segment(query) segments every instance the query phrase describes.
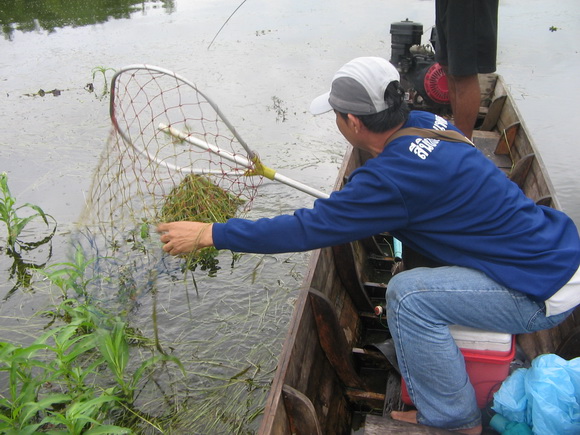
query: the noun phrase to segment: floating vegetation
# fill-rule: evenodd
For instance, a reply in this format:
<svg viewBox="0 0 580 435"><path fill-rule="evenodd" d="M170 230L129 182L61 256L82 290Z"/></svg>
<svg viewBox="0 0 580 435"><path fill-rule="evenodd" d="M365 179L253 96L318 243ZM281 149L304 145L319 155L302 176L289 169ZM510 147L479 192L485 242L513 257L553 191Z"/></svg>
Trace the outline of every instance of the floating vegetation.
<svg viewBox="0 0 580 435"><path fill-rule="evenodd" d="M16 198L12 196L8 184L8 178L6 172L1 172L0 177L0 222L3 222L6 228L7 236L7 246L15 250L35 248L44 241L25 242L20 237L24 230L32 221L41 219L50 228L49 219L54 220L51 216L47 214L38 206L28 203L18 206L16 204ZM28 210L27 217L22 217L19 213L23 210ZM51 238L54 233L54 228L50 235ZM57 227L55 222L54 227Z"/></svg>
<svg viewBox="0 0 580 435"><path fill-rule="evenodd" d="M211 223L216 222L224 222L235 216L238 209L245 201L219 187L206 177L198 175L190 174L184 178L182 182L172 190L166 199L160 214L160 220L165 222L178 221L194 221ZM219 269L218 250L212 247L204 248L185 257L186 259L185 266L186 270L195 271L198 266L210 276L214 276Z"/></svg>
<svg viewBox="0 0 580 435"><path fill-rule="evenodd" d="M255 34L257 35L255 36L263 36L267 34L272 33L272 30L256 30Z"/></svg>
<svg viewBox="0 0 580 435"><path fill-rule="evenodd" d="M54 89L49 91L45 91L45 90L41 88L38 92L34 93L28 93L23 95L27 96L34 97L38 96L43 97L49 94L53 95L55 97L59 96L62 94L63 90L59 89Z"/></svg>
<svg viewBox="0 0 580 435"><path fill-rule="evenodd" d="M268 110L272 110L275 111L277 115L276 120L277 121L285 122L287 119L287 108L283 107L283 101L279 98L275 96L272 97L273 104L272 106L268 106Z"/></svg>

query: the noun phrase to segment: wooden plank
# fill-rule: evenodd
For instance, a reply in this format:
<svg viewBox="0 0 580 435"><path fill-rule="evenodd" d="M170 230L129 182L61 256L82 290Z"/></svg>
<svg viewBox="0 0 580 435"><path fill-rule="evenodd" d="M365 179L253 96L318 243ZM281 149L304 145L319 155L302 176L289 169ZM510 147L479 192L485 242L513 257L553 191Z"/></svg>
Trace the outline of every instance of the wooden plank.
<svg viewBox="0 0 580 435"><path fill-rule="evenodd" d="M533 163L535 159L535 153L530 153L525 156L517 161L510 173L509 178L515 183L523 190L524 184L527 178Z"/></svg>
<svg viewBox="0 0 580 435"><path fill-rule="evenodd" d="M494 154L500 139L500 134L496 131L486 131L474 130L473 135L473 141L477 148L488 158L493 161L496 166L507 173L512 168L512 162L509 155L504 155Z"/></svg>
<svg viewBox="0 0 580 435"><path fill-rule="evenodd" d="M309 284L313 282L319 283L324 292L337 291L342 294L345 290L336 288L339 283L332 259L332 252L329 248L312 252L302 289L299 293L290 322L287 336L278 363L278 367L266 402L264 414L258 433L262 435L279 434L292 434L284 403L283 388L287 385L297 390L309 398L316 412L322 430L326 433L341 433L345 427L349 427L352 419L352 411L344 393L344 389L320 345L315 321L308 297ZM352 318L352 309L348 307L342 310ZM333 410L330 415L327 410Z"/></svg>
<svg viewBox="0 0 580 435"><path fill-rule="evenodd" d="M361 281L361 275L359 270L357 270L353 246L349 243L342 245L332 247L334 256L334 260L337 272L345 288L352 300L358 310L364 312L373 312L374 307L367 294Z"/></svg>
<svg viewBox="0 0 580 435"><path fill-rule="evenodd" d="M360 363L357 365L363 365L373 367L384 370L389 370L393 369L393 368L389 361L382 353L377 350L366 349L362 348L356 348L356 347L352 349L352 353L355 360Z"/></svg>
<svg viewBox="0 0 580 435"><path fill-rule="evenodd" d="M520 122L515 122L503 130L496 148L495 154L506 155L510 155L513 159L513 155L510 148L514 142L517 133L520 126Z"/></svg>
<svg viewBox="0 0 580 435"><path fill-rule="evenodd" d="M481 96L481 107L489 107L493 99L498 95L505 93L504 89L498 82L498 78L497 74L479 74L478 77L479 84ZM499 94L497 91L499 87Z"/></svg>
<svg viewBox="0 0 580 435"><path fill-rule="evenodd" d="M489 108L488 109L483 122L479 129L479 130L484 131L492 131L496 126L502 110L507 98L507 95L502 95L493 100Z"/></svg>
<svg viewBox="0 0 580 435"><path fill-rule="evenodd" d="M360 242L365 249L369 254L379 255L383 255L383 253L375 237L370 237L368 238L362 239Z"/></svg>
<svg viewBox="0 0 580 435"><path fill-rule="evenodd" d="M355 389L367 390L365 385L358 375L355 369L350 349L333 307L331 303L325 295L314 289L309 289L309 298L316 323L320 344L332 366L345 386Z"/></svg>
<svg viewBox="0 0 580 435"><path fill-rule="evenodd" d="M301 435L321 435L322 431L317 416L316 412L312 403L304 394L288 385L284 385L283 390L284 403L289 420L292 434Z"/></svg>
<svg viewBox="0 0 580 435"><path fill-rule="evenodd" d="M303 313L311 313L308 304L307 292L301 291L296 302L290 322L287 336L278 363L277 374L274 378L266 404L265 411L258 434L275 434L273 433L286 434L291 433L289 425L289 421L283 401L283 397L282 393L285 383L290 382L294 385L297 383L296 379L297 368L295 367L296 363L296 358L301 357L301 362L308 370L313 362L296 354L295 349L302 349L303 351L312 347L308 342L308 328L305 324L309 317ZM315 251L310 260L310 265L314 264L318 259L319 251ZM297 342L301 343L301 347L296 347Z"/></svg>
<svg viewBox="0 0 580 435"><path fill-rule="evenodd" d="M577 326L570 330L567 334L562 342L556 351L556 354L565 359L570 360L575 358L580 357L580 326Z"/></svg>
<svg viewBox="0 0 580 435"><path fill-rule="evenodd" d="M353 389L347 389L346 393L350 401L357 405L358 409L362 407L368 409L378 409L382 408L385 401L385 394L368 391L359 390Z"/></svg>
<svg viewBox="0 0 580 435"><path fill-rule="evenodd" d="M521 123L522 119L520 114L515 105L513 98L507 93L508 97L498 120L497 125L495 128L498 132L502 132L506 128L515 123Z"/></svg>
<svg viewBox="0 0 580 435"><path fill-rule="evenodd" d="M457 432L448 431L448 430L415 424L408 423L394 420L389 417L382 417L370 414L365 419L364 435L404 434L409 435L448 435L457 434Z"/></svg>
<svg viewBox="0 0 580 435"><path fill-rule="evenodd" d="M553 200L552 202L552 197L548 195L549 196L544 196L536 200L536 204L548 207L552 207L553 205L552 206Z"/></svg>

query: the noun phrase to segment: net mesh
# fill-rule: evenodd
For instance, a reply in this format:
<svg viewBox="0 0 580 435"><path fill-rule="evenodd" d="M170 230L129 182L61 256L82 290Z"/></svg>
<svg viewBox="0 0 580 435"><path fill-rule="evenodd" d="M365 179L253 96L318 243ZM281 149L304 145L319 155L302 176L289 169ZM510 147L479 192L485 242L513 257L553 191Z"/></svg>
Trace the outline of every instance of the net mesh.
<svg viewBox="0 0 580 435"><path fill-rule="evenodd" d="M168 258L162 251L157 237L152 232L157 221L192 220L207 222L223 222L233 216L243 216L249 211L263 177L258 175L247 176L249 166L253 166L251 153L215 104L188 81L169 72L145 67L122 69L113 79L111 90L111 118L114 125L100 158L79 224L76 240L82 247L85 257L93 259L94 297L108 299L120 288L127 292L127 298L136 299L139 293L149 292L162 274L173 280L181 277L185 269L183 259ZM175 137L160 129L160 124L168 125L187 136L205 144L205 149ZM217 269L215 248L206 248L194 254L198 259L212 249L214 255L204 255L213 274ZM186 258L187 268L194 271L197 266L191 267L191 258ZM238 159L249 164L239 164Z"/></svg>
<svg viewBox="0 0 580 435"><path fill-rule="evenodd" d="M96 225L116 241L115 233L126 231L127 227L164 220L184 219L206 221L223 221L233 214L239 215L249 211L263 177L258 175L247 176L249 168L237 160L253 165L251 152L215 104L190 82L170 72L142 66L123 70L114 77L111 92L111 117L115 128L110 136L98 167L82 221L86 225ZM207 145L205 149L178 138L160 129L163 124L198 142ZM167 215L170 210L182 210L177 216Z"/></svg>

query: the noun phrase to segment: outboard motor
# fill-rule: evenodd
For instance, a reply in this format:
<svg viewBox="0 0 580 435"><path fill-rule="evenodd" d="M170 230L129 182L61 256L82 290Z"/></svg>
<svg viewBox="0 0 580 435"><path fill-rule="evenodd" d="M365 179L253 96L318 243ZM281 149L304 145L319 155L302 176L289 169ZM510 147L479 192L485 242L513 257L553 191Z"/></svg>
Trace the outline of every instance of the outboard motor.
<svg viewBox="0 0 580 435"><path fill-rule="evenodd" d="M436 36L436 28L432 30L430 41L431 46L420 45L423 32L422 24L407 20L393 23L390 28L391 38L391 57L390 61L400 72L402 85L408 93L408 104L415 109L439 109L443 111L450 110L447 78L440 64L435 61L434 51Z"/></svg>

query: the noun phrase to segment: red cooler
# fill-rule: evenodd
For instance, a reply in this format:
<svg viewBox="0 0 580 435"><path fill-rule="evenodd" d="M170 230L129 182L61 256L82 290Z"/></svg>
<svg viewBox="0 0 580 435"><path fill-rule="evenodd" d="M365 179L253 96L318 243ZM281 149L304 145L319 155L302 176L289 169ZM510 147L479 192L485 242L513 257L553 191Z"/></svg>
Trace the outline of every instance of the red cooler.
<svg viewBox="0 0 580 435"><path fill-rule="evenodd" d="M508 375L510 365L516 355L515 337L510 334L484 331L461 326L454 325L449 328L465 359L467 373L475 390L478 407L485 408ZM406 387L406 383L402 380L401 394L403 402L409 405L413 405Z"/></svg>

